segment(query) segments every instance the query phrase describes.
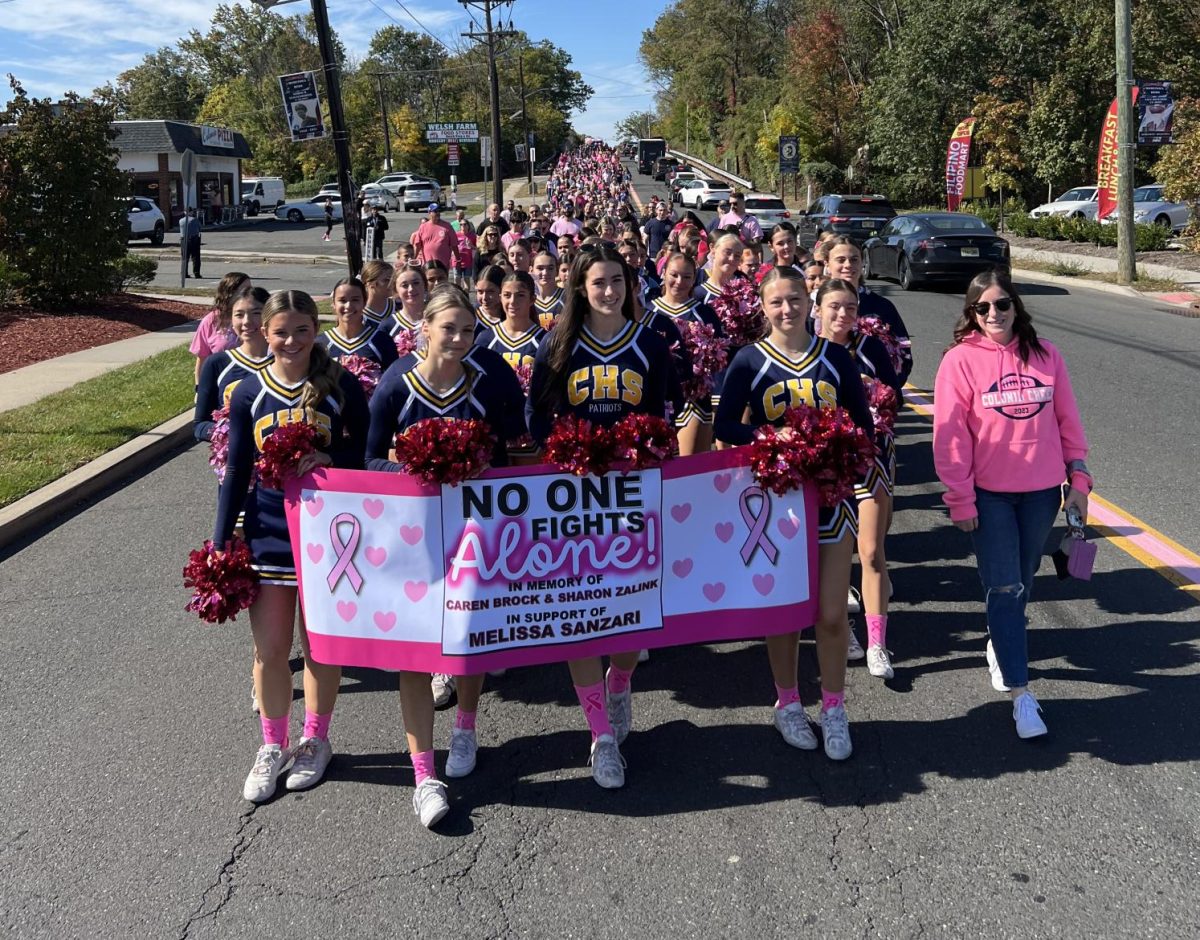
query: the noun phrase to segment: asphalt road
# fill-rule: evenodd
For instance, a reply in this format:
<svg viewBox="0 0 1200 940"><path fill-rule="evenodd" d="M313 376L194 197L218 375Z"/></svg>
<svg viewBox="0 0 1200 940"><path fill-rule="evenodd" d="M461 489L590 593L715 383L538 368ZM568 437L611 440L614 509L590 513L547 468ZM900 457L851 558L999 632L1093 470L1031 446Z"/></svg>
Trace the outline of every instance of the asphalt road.
<svg viewBox="0 0 1200 940"><path fill-rule="evenodd" d="M635 677L635 729L626 746L628 787L616 792L597 789L585 768L587 737L564 667L516 670L490 682L481 707L479 769L451 787L452 810L438 834L421 830L410 810L412 779L392 676L350 669L331 731L337 755L322 786L252 808L239 797L259 736L249 705L250 645L246 623L206 627L185 612L179 569L211 528L215 490L202 448L190 448L0 556L0 703L10 767L0 798L0 932L34 938L448 935L471 937L823 936L1190 937L1198 933L1200 637L1196 606L1152 571L1106 545L1091 583L1058 583L1045 565L1031 610L1031 670L1052 734L1035 744L1016 740L1007 703L987 685L981 594L965 538L945 522L932 474L927 420L902 416L899 511L889 546L897 592L889 634L898 674L887 686L852 667L848 698L856 752L845 765L787 747L768 723L773 692L760 643L658 650ZM1195 421L1188 413L1200 325L1109 295L1029 289L1038 328L1063 346L1080 396L1101 492L1194 549L1200 546L1190 486ZM949 293L901 294L889 288L916 336L916 384L928 387L959 298ZM812 644L802 643L801 692L811 710L819 694ZM438 746L447 744L452 714L438 716Z"/></svg>

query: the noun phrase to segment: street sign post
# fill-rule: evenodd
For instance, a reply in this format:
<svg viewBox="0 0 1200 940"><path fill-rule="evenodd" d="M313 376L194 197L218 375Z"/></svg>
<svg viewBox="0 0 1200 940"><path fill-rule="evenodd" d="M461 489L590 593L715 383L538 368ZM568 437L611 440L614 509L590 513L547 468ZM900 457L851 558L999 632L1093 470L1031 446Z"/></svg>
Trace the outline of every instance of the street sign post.
<svg viewBox="0 0 1200 940"><path fill-rule="evenodd" d="M489 165L492 159L491 146L491 135L483 135L479 137L481 163L485 165Z"/></svg>
<svg viewBox="0 0 1200 940"><path fill-rule="evenodd" d="M449 166L454 167L460 165L460 151L458 142L452 141L447 143L447 161Z"/></svg>

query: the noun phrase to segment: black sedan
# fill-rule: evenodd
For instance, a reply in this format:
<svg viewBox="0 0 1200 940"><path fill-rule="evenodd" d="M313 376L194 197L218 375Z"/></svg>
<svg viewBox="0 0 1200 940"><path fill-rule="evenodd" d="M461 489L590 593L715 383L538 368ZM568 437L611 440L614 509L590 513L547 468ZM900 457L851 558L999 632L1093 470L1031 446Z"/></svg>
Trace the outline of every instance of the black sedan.
<svg viewBox="0 0 1200 940"><path fill-rule="evenodd" d="M1010 266L1009 246L984 220L968 213L945 213L899 214L885 225L878 235L866 241L863 248L864 278L892 278L898 280L903 289L911 291L927 281L965 281L982 271L998 267L1006 269Z"/></svg>

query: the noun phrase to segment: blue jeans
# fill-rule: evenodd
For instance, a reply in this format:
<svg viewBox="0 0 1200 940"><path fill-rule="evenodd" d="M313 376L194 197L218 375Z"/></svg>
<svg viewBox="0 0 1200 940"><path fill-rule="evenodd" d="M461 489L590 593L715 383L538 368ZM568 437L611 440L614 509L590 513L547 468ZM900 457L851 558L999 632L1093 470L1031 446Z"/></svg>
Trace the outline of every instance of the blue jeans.
<svg viewBox="0 0 1200 940"><path fill-rule="evenodd" d="M1026 633L1026 607L1047 538L1061 504L1061 490L1058 486L1043 490L1019 493L1000 493L976 488L978 528L971 533L982 583L986 593L988 628L995 654L1006 684L1012 688L1025 687L1028 682L1028 657Z"/></svg>

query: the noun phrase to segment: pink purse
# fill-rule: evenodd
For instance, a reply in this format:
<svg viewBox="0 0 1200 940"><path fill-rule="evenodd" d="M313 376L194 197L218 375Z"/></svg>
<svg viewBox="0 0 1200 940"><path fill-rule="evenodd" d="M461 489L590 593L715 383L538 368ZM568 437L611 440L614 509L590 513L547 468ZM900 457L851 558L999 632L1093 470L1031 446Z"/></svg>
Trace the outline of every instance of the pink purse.
<svg viewBox="0 0 1200 940"><path fill-rule="evenodd" d="M1058 576L1061 580L1071 577L1086 581L1091 579L1098 547L1087 539L1084 523L1076 508L1072 507L1067 512L1068 530L1053 558Z"/></svg>

